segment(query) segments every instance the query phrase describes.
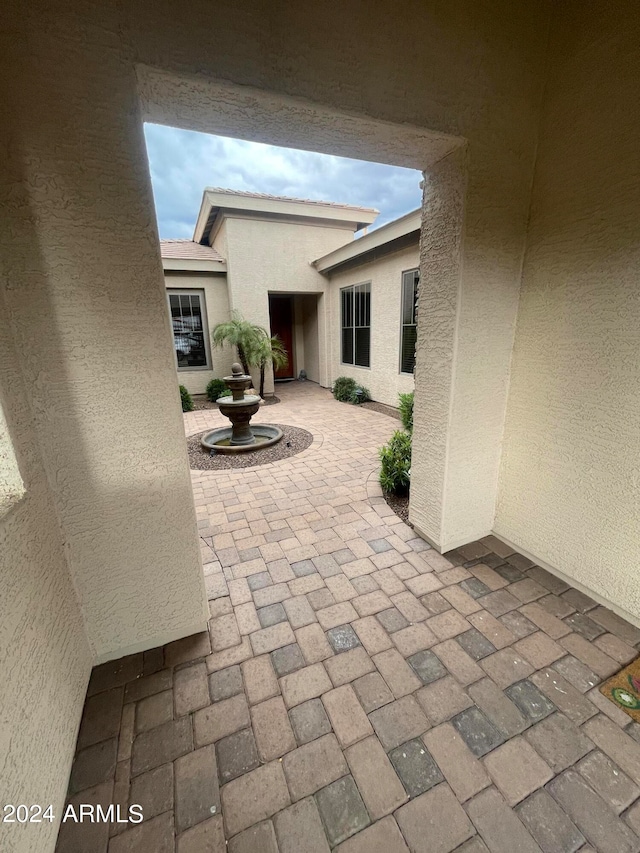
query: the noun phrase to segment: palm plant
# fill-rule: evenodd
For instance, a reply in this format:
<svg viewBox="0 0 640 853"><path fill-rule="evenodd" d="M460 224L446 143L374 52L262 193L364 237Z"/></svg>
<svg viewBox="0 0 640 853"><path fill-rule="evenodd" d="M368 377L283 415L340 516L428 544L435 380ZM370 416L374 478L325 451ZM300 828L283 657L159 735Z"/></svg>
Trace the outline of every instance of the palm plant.
<svg viewBox="0 0 640 853"><path fill-rule="evenodd" d="M277 335L270 337L265 331L264 335L257 337L251 346L248 356L251 363L259 368L260 372L260 386L259 391L260 397L264 397L264 390L265 372L267 365L271 363L276 369L284 367L288 364L288 355L282 341Z"/></svg>
<svg viewBox="0 0 640 853"><path fill-rule="evenodd" d="M263 338L268 338L268 332L262 327L245 320L238 312L233 312L231 320L216 325L212 332L212 342L215 348L221 347L225 344L236 347L239 360L246 375L250 374L250 364L255 363L249 354L258 346Z"/></svg>

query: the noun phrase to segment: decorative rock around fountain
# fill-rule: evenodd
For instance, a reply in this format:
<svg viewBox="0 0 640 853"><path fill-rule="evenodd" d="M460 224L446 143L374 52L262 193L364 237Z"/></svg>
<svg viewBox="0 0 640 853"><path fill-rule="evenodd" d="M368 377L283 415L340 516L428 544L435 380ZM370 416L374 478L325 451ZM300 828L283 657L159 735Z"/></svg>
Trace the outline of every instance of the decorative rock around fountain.
<svg viewBox="0 0 640 853"><path fill-rule="evenodd" d="M282 431L274 425L262 424L251 427L249 422L259 409L261 398L257 395L245 395L245 390L252 384L251 376L244 374L241 364L236 363L232 364L232 375L223 377L225 383L232 393L231 399L227 396L218 398L216 404L220 410L232 423L231 427L219 428L205 434L201 439L202 447L212 452L229 454L254 451L277 443L283 436Z"/></svg>

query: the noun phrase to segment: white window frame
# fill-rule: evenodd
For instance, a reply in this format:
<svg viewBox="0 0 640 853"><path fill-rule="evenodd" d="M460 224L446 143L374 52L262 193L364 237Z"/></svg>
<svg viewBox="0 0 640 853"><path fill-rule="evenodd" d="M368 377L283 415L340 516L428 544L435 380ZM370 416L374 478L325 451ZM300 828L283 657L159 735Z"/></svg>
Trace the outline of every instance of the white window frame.
<svg viewBox="0 0 640 853"><path fill-rule="evenodd" d="M176 367L179 372L210 371L212 366L209 337L210 333L207 314L206 298L205 289L172 287L167 289L166 293L167 297L167 303L171 325L172 336L174 336L170 299L170 295L182 295L197 296L200 300L200 306L203 328L203 334L206 364L198 366L179 366L175 346L175 340L172 341L174 348L174 355Z"/></svg>
<svg viewBox="0 0 640 853"><path fill-rule="evenodd" d="M371 370L372 352L372 285L371 281L366 281L340 288L340 361L342 365L348 366L360 369ZM358 288L366 288L369 295L369 321L368 325L361 325L357 326L355 322L355 293ZM368 328L369 332L369 365L360 365L355 362L356 354L356 350L355 333L357 328ZM343 361L343 332L345 328L353 328L353 362L348 362ZM352 309L354 322L352 326L343 326L343 295L345 291L350 291L352 295Z"/></svg>
<svg viewBox="0 0 640 853"><path fill-rule="evenodd" d="M415 327L417 333L417 308L418 290L420 278L420 272L419 268L412 268L407 270L402 271L401 278L400 324L399 359L399 374L407 376L412 376L415 368L415 353L414 356L414 368L410 371L403 370L403 348L405 327ZM415 293L413 311L413 323L404 323L405 291L405 287L411 280L411 285L415 287Z"/></svg>

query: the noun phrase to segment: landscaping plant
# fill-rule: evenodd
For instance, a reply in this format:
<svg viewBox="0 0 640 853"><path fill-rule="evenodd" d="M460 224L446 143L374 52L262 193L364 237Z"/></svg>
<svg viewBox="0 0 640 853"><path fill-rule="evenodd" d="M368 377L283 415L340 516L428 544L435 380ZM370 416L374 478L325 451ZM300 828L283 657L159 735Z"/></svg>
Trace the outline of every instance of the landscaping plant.
<svg viewBox="0 0 640 853"><path fill-rule="evenodd" d="M335 400L342 402L350 402L353 394L354 396L357 385L355 380L349 377L339 377L334 382L332 390Z"/></svg>
<svg viewBox="0 0 640 853"><path fill-rule="evenodd" d="M357 405L371 400L370 392L365 386L357 385L349 398L349 402Z"/></svg>
<svg viewBox="0 0 640 853"><path fill-rule="evenodd" d="M259 392L260 397L264 397L264 391L265 371L267 364L272 363L275 369L285 367L288 363L288 354L281 340L278 336L269 337L266 332L263 335L257 336L248 349L247 356L251 364L257 366L260 372Z"/></svg>
<svg viewBox="0 0 640 853"><path fill-rule="evenodd" d="M353 379L349 377L339 377L334 382L332 390L335 399L341 402L348 402L354 404L359 404L371 400L370 391L365 387L360 385Z"/></svg>
<svg viewBox="0 0 640 853"><path fill-rule="evenodd" d="M179 386L181 400L182 410L184 412L194 411L194 404L191 395L184 385Z"/></svg>
<svg viewBox="0 0 640 853"><path fill-rule="evenodd" d="M399 407L402 423L405 430L412 433L413 423L414 392L408 393L399 393Z"/></svg>
<svg viewBox="0 0 640 853"><path fill-rule="evenodd" d="M379 479L383 491L393 493L397 495L404 495L408 494L410 483L411 453L411 437L409 433L398 430L393 435L389 443L379 450L379 456L382 464Z"/></svg>
<svg viewBox="0 0 640 853"><path fill-rule="evenodd" d="M260 374L260 396L264 397L264 384L266 367L270 362L276 368L284 367L288 362L288 354L281 340L276 336L270 337L267 331L264 327L246 321L236 311L230 321L216 325L212 333L212 340L214 347L220 347L227 344L235 347L244 372L248 375L252 366L259 368Z"/></svg>
<svg viewBox="0 0 640 853"><path fill-rule="evenodd" d="M206 391L206 396L210 402L215 402L219 397L231 395L231 392L222 379L214 378L207 384Z"/></svg>
<svg viewBox="0 0 640 853"><path fill-rule="evenodd" d="M261 338L268 337L267 331L262 327L244 320L239 313L234 312L231 320L216 325L212 332L212 342L215 348L221 347L225 344L235 347L245 374L250 374L251 359L250 353L259 343Z"/></svg>

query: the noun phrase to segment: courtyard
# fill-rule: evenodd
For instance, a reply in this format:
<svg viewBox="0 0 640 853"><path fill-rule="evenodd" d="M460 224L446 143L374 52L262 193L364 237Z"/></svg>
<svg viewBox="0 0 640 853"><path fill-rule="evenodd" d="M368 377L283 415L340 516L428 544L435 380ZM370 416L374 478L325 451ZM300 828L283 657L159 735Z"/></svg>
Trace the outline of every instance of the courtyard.
<svg viewBox="0 0 640 853"><path fill-rule="evenodd" d="M432 853L640 851L640 726L601 694L597 685L637 656L640 631L491 536L442 557L390 510L378 487L378 449L399 425L385 414L335 402L329 392L309 382L277 385L281 402L254 417L311 431L314 440L305 451L277 462L239 469L191 472L210 613L209 631L93 668L69 784L69 802L142 807L142 824L63 823L56 851L103 853L324 853ZM224 423L219 412L209 408L184 414L187 437Z"/></svg>

